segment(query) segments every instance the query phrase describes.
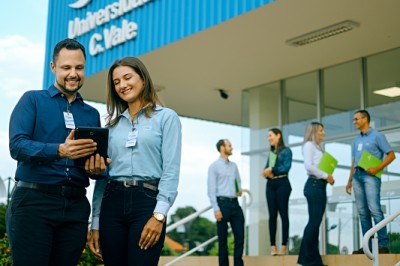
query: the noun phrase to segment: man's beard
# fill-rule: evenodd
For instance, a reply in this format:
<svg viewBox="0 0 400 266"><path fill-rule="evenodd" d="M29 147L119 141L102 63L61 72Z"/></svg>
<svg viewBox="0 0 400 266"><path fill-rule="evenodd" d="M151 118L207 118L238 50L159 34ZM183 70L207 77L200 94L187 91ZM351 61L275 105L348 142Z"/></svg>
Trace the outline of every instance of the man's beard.
<svg viewBox="0 0 400 266"><path fill-rule="evenodd" d="M56 82L61 89L62 91L63 92L67 94L72 95L77 92L79 91L79 90L83 85L83 83L81 83L81 79L79 78L77 79L78 85L75 89L68 89L65 84L66 84L66 80L64 78L64 84L59 83L56 79Z"/></svg>

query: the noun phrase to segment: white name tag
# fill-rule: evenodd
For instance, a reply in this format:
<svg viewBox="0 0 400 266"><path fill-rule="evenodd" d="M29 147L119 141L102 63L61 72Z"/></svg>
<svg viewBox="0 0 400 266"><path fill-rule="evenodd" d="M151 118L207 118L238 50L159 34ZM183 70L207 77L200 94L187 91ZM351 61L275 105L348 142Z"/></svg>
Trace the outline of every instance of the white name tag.
<svg viewBox="0 0 400 266"><path fill-rule="evenodd" d="M134 128L133 130L128 133L128 139L126 143L125 147L134 147L136 145L138 134L138 130Z"/></svg>
<svg viewBox="0 0 400 266"><path fill-rule="evenodd" d="M74 120L72 113L67 112L63 112L64 117L65 125L67 129L75 129L75 125Z"/></svg>

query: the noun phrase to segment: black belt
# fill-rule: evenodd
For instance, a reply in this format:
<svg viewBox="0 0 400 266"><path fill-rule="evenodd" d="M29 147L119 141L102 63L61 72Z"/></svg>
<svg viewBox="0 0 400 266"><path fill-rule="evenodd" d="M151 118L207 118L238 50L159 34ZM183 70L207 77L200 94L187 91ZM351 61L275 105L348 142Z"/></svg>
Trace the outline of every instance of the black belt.
<svg viewBox="0 0 400 266"><path fill-rule="evenodd" d="M267 179L277 179L284 178L288 176L287 174L282 174L284 175L280 175L271 177L267 177Z"/></svg>
<svg viewBox="0 0 400 266"><path fill-rule="evenodd" d="M222 196L217 196L217 200L224 201L237 202L238 200L235 196L235 198L226 197Z"/></svg>
<svg viewBox="0 0 400 266"><path fill-rule="evenodd" d="M357 171L362 171L366 172L365 169L358 166L356 166L355 169Z"/></svg>
<svg viewBox="0 0 400 266"><path fill-rule="evenodd" d="M32 183L23 181L19 181L16 183L16 187L20 187L34 189L48 194L59 195L68 197L85 196L86 194L86 189L83 187L78 187L62 185L54 185L48 184Z"/></svg>
<svg viewBox="0 0 400 266"><path fill-rule="evenodd" d="M327 183L327 180L322 178L317 178L317 177L313 175L309 175L309 178L314 179L314 180L322 182Z"/></svg>
<svg viewBox="0 0 400 266"><path fill-rule="evenodd" d="M141 187L149 189L154 191L158 191L158 187L159 179L155 179L157 180L150 180L146 181L138 180L134 180L120 181L110 180L107 182L111 185L116 186L121 186L126 188L135 187Z"/></svg>

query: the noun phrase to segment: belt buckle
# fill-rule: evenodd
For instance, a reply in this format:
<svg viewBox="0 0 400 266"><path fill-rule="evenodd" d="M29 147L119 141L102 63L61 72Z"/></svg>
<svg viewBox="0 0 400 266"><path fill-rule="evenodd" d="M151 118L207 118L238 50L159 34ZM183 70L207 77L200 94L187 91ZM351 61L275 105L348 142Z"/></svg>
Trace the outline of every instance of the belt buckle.
<svg viewBox="0 0 400 266"><path fill-rule="evenodd" d="M138 184L137 180L128 180L123 182L124 187L128 187L126 188L138 186Z"/></svg>

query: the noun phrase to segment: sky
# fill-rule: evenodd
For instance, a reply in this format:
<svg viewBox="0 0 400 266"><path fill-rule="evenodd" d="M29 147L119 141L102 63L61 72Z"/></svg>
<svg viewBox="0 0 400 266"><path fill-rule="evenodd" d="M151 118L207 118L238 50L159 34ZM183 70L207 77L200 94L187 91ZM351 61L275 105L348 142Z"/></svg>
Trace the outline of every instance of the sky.
<svg viewBox="0 0 400 266"><path fill-rule="evenodd" d="M8 127L10 115L19 98L25 91L42 89L43 77L48 0L21 0L19 1L6 1L0 10L0 23L1 27L0 34L0 90L2 94L0 101L0 176L7 185L7 177L14 177L17 162L10 157L8 145ZM178 191L178 196L168 215L173 214L177 208L191 206L198 210L202 210L210 205L207 195L207 173L208 167L219 155L215 147L217 140L223 138L227 138L231 140L234 150L230 159L238 164L239 170L242 176L243 188L249 188L247 162L247 157L241 156L242 128L235 126L186 118L181 117L183 143L180 180ZM90 103L98 109L101 115L106 113L104 104ZM93 190L93 181L88 190L88 197L90 200ZM208 211L204 216L212 219L212 212ZM5 202L7 197L1 196L0 201ZM84 92L84 86L80 91Z"/></svg>

